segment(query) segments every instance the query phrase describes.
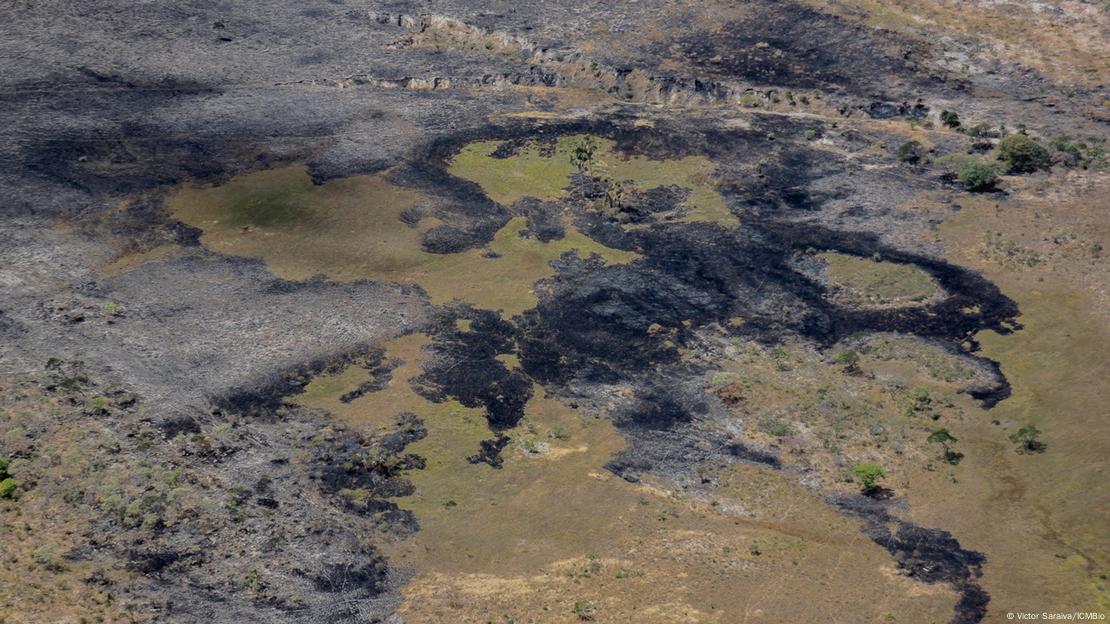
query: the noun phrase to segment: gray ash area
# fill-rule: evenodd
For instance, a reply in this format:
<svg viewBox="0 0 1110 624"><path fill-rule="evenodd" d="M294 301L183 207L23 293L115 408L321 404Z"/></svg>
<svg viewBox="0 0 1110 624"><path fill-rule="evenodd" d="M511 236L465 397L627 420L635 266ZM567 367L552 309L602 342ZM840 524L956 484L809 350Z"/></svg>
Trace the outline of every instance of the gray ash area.
<svg viewBox="0 0 1110 624"><path fill-rule="evenodd" d="M315 379L355 368L359 380L338 397L347 406L402 383L383 343L419 332L429 337L413 391L428 402L480 409L488 436L458 453L475 469L497 475L517 449L529 402L542 395L562 402L584 418L609 419L627 444L594 469L619 484L669 483L678 494L712 499L726 466L753 465L811 487L840 518L849 518L905 578L956 593L952 624L983 622L996 609L980 578L992 560L945 527L915 525L901 491L888 500L818 487L784 448L744 438L734 410L704 382L724 357L707 336L773 347L791 342L827 354L862 334L910 336L983 369L976 385L962 389L988 410L1013 393L1000 365L979 353L978 332L1022 332L1019 305L979 272L951 262L932 233L969 198L1010 201L1012 183L970 192L957 173L933 164L941 154L986 158L996 144L968 134L973 121L1019 128L1038 137L1065 135L1095 142L1107 132L1094 87L1071 87L993 54L970 36L881 28L808 3L759 1L721 7L721 16L666 2L375 3L262 1L135 6L119 1L12 3L6 12L0 119L0 382L6 414L43 415L0 432L0 456L33 477L14 481L30 502L40 494L66 509L64 533L82 543L54 559L21 551L14 554L82 589L81 622L117 608L89 595L119 597L131 622L403 623L411 570L388 558L388 547L421 534L414 480L436 460L411 448L429 439L429 422L410 412L381 415L387 429L371 431L293 401ZM416 270L409 281L281 279L262 260L216 252L204 245L203 228L177 220L165 200L181 184L210 185L291 164L304 164L316 185L372 173L422 197L401 215L428 255L471 254L497 262L496 236L512 220L525 221L528 241L555 246L575 235L637 256L624 264L567 251L531 289L536 305L514 315L457 300L433 303ZM478 184L449 172L455 154L476 141L502 141L490 157L510 160L531 144L550 156L560 139L581 134L612 141L614 155L662 160L698 156L713 162L712 186L735 223L690 221L691 189L672 184L629 190L616 210L597 210L614 182L582 166L557 196L498 203ZM915 306L866 307L840 304L800 260L823 251L905 265L923 270L944 295ZM55 594L0 607L23 610L7 621L70 621ZM928 124L932 140L919 163L899 161L898 148ZM600 599L575 597L563 614L589 622ZM55 478L49 470L73 455L81 479ZM958 131L941 123L940 111L959 110L968 122ZM901 208L923 194L938 200L926 210ZM0 514L22 513L13 495Z"/></svg>

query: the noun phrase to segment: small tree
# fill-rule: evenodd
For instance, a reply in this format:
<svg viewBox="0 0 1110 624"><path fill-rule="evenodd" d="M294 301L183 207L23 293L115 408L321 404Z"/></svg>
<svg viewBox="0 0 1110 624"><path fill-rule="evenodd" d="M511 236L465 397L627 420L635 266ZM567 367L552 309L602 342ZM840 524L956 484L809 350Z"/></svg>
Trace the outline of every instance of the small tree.
<svg viewBox="0 0 1110 624"><path fill-rule="evenodd" d="M884 469L878 464L866 462L853 464L852 473L856 479L858 479L862 486L862 490L864 494L871 494L878 490L877 480L886 476Z"/></svg>
<svg viewBox="0 0 1110 624"><path fill-rule="evenodd" d="M835 358L836 362L844 366L844 371L854 375L859 373L860 371L858 364L860 359L858 353L853 350L847 350L837 354Z"/></svg>
<svg viewBox="0 0 1110 624"><path fill-rule="evenodd" d="M954 111L943 110L940 115L940 121L946 126L952 128L958 128L961 124L958 113Z"/></svg>
<svg viewBox="0 0 1110 624"><path fill-rule="evenodd" d="M925 154L925 150L922 144L916 140L909 140L901 145L897 151L897 155L900 161L915 165L921 161Z"/></svg>
<svg viewBox="0 0 1110 624"><path fill-rule="evenodd" d="M931 433L926 441L931 444L939 444L943 450L942 456L945 461L953 465L958 464L963 457L963 454L951 448L950 444L959 441L945 428L941 428Z"/></svg>
<svg viewBox="0 0 1110 624"><path fill-rule="evenodd" d="M996 163L983 161L975 159L969 159L959 166L957 177L969 191L978 192L993 190L1000 172L1000 166Z"/></svg>
<svg viewBox="0 0 1110 624"><path fill-rule="evenodd" d="M570 161L580 172L588 171L592 165L594 156L598 145L596 139L592 136L587 135L576 144L571 152Z"/></svg>
<svg viewBox="0 0 1110 624"><path fill-rule="evenodd" d="M1032 424L1023 426L1009 436L1010 441L1020 444L1018 449L1027 452L1042 452L1047 448L1046 444L1038 439L1042 432Z"/></svg>
<svg viewBox="0 0 1110 624"><path fill-rule="evenodd" d="M1015 134L1006 137L999 142L997 150L998 159L1008 164L1009 172L1014 173L1028 173L1047 166L1050 160L1050 155L1047 149L1035 139L1025 134Z"/></svg>

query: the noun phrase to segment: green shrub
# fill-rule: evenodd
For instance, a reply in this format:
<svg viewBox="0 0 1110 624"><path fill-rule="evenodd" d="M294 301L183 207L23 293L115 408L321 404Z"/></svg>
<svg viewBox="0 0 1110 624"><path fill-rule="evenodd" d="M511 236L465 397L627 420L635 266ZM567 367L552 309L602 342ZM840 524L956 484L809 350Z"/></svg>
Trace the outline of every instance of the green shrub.
<svg viewBox="0 0 1110 624"><path fill-rule="evenodd" d="M997 163L974 159L968 159L959 166L957 173L957 178L969 191L978 192L993 190L1001 172L1001 166Z"/></svg>
<svg viewBox="0 0 1110 624"><path fill-rule="evenodd" d="M0 498L15 498L17 490L17 484L14 478L9 474L8 469L10 461L7 457L0 457Z"/></svg>
<svg viewBox="0 0 1110 624"><path fill-rule="evenodd" d="M769 417L761 420L759 426L760 430L769 435L776 437L787 437L797 434L796 430L788 424L774 417Z"/></svg>
<svg viewBox="0 0 1110 624"><path fill-rule="evenodd" d="M857 374L860 372L859 365L860 358L857 352L853 350L848 350L838 353L835 357L835 362L844 366L844 371L851 374Z"/></svg>
<svg viewBox="0 0 1110 624"><path fill-rule="evenodd" d="M921 161L925 154L925 150L922 144L916 140L909 140L901 145L897 151L897 155L900 161L908 163L915 164Z"/></svg>
<svg viewBox="0 0 1110 624"><path fill-rule="evenodd" d="M1049 147L1056 152L1064 165L1068 167L1088 169L1104 169L1110 166L1106 151L1102 147L1096 146L1088 146L1085 142L1072 139L1066 136L1060 136L1055 138L1049 143Z"/></svg>
<svg viewBox="0 0 1110 624"><path fill-rule="evenodd" d="M942 458L947 462L954 465L958 464L963 458L963 454L951 448L950 444L959 440L954 436L945 428L941 428L932 432L927 439L927 442L931 444L939 444L942 448Z"/></svg>
<svg viewBox="0 0 1110 624"><path fill-rule="evenodd" d="M968 136L975 138L998 138L1002 136L1001 132L993 129L989 124L984 123L980 123L968 129L967 132Z"/></svg>
<svg viewBox="0 0 1110 624"><path fill-rule="evenodd" d="M998 144L997 155L999 160L1007 163L1010 173L1028 173L1047 166L1050 160L1048 150L1033 138L1023 134L1015 134L1002 139Z"/></svg>
<svg viewBox="0 0 1110 624"><path fill-rule="evenodd" d="M573 609L573 613L582 621L593 621L597 614L597 609L590 601L580 600L575 602Z"/></svg>
<svg viewBox="0 0 1110 624"><path fill-rule="evenodd" d="M862 462L854 464L851 470L856 479L861 483L864 493L868 493L874 491L877 487L877 480L886 476L884 469L878 464L866 462Z"/></svg>
<svg viewBox="0 0 1110 624"><path fill-rule="evenodd" d="M1045 443L1039 440L1039 436L1042 432L1032 424L1023 426L1009 436L1011 441L1019 444L1019 450L1027 452L1042 452L1048 447Z"/></svg>
<svg viewBox="0 0 1110 624"><path fill-rule="evenodd" d="M570 157L570 161L580 172L589 170L593 162L595 153L598 147L598 141L592 136L587 135L578 142L574 147Z"/></svg>
<svg viewBox="0 0 1110 624"><path fill-rule="evenodd" d="M941 122L946 126L952 128L958 128L961 124L958 113L953 111L943 110L940 115Z"/></svg>

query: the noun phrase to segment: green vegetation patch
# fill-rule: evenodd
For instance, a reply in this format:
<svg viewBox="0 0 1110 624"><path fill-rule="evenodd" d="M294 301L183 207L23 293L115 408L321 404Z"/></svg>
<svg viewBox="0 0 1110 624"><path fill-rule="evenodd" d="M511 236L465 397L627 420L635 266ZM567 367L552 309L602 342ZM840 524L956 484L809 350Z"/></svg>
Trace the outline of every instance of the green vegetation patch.
<svg viewBox="0 0 1110 624"><path fill-rule="evenodd" d="M553 200L563 197L572 173L580 169L588 174L645 191L660 187L675 186L690 190L690 195L685 202L685 221L703 221L734 225L737 221L727 208L723 198L715 189L711 180L716 165L703 156L690 156L674 159L653 159L641 156L627 156L616 151L614 141L587 135L562 136L547 147L536 141L527 143L507 158L494 157L494 152L503 147L504 141L483 141L466 145L449 163L449 172L453 175L478 183L490 198L506 206L525 197Z"/></svg>
<svg viewBox="0 0 1110 624"><path fill-rule="evenodd" d="M844 254L830 252L821 254L826 264L827 276L834 289L834 297L843 303L862 306L896 306L920 304L938 295L941 291L929 274L914 265L880 261Z"/></svg>
<svg viewBox="0 0 1110 624"><path fill-rule="evenodd" d="M564 137L546 149L537 142L530 142L510 157L498 158L491 155L505 142L496 140L476 142L465 145L449 164L449 171L452 175L478 183L491 199L506 206L525 197L533 197L545 200L553 200L562 196L576 167L572 164L574 137Z"/></svg>
<svg viewBox="0 0 1110 624"><path fill-rule="evenodd" d="M520 234L527 228L524 218L511 219L494 237L487 250L475 249L453 254L432 254L421 250L421 234L439 221L428 217L414 227L401 220L402 212L420 199L420 193L394 185L380 176L355 176L315 185L301 166L242 175L219 187L184 187L170 198L169 205L178 219L203 230L201 241L208 248L225 253L263 259L273 274L292 280L304 280L320 273L339 281L367 280L421 284L436 304L458 299L513 315L536 304L531 287L537 280L555 274L549 263L570 250L585 256L596 253L609 262L622 263L638 258L638 254L606 248L567 225L565 238L545 243Z"/></svg>

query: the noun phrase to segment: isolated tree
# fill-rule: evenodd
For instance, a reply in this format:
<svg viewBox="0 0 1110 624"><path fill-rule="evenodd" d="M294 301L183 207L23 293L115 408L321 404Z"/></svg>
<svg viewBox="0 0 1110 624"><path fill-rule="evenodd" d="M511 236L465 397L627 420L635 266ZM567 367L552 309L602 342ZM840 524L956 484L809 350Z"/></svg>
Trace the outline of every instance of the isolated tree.
<svg viewBox="0 0 1110 624"><path fill-rule="evenodd" d="M897 155L900 161L912 164L918 164L925 155L925 148L918 140L909 140L902 144L897 151Z"/></svg>
<svg viewBox="0 0 1110 624"><path fill-rule="evenodd" d="M1007 163L1009 172L1014 173L1028 173L1047 166L1050 161L1050 152L1035 139L1025 134L1014 134L1004 138L998 143L997 156L1000 161Z"/></svg>
<svg viewBox="0 0 1110 624"><path fill-rule="evenodd" d="M570 158L570 162L581 172L588 171L592 165L595 153L598 146L596 139L592 136L587 135L582 139L573 147Z"/></svg>
<svg viewBox="0 0 1110 624"><path fill-rule="evenodd" d="M939 444L943 450L942 456L944 460L951 464L958 464L963 457L963 454L951 448L950 444L959 441L945 428L941 428L932 432L927 439L927 442L931 444Z"/></svg>
<svg viewBox="0 0 1110 624"><path fill-rule="evenodd" d="M835 358L836 362L844 366L844 371L854 375L860 373L859 362L860 358L857 352L853 350L847 350L837 354Z"/></svg>
<svg viewBox="0 0 1110 624"><path fill-rule="evenodd" d="M978 192L993 190L999 176L1001 168L997 163L984 161L976 159L968 159L958 168L957 177L969 191Z"/></svg>
<svg viewBox="0 0 1110 624"><path fill-rule="evenodd" d="M943 124L951 128L958 128L961 124L958 113L954 111L943 110L940 115L940 119Z"/></svg>
<svg viewBox="0 0 1110 624"><path fill-rule="evenodd" d="M1046 444L1038 439L1042 432L1032 424L1023 426L1009 436L1010 441L1020 444L1018 449L1027 452L1042 452L1047 448Z"/></svg>
<svg viewBox="0 0 1110 624"><path fill-rule="evenodd" d="M878 490L877 480L886 477L884 469L878 464L866 462L853 464L852 473L861 484L863 493L867 495L871 494Z"/></svg>

